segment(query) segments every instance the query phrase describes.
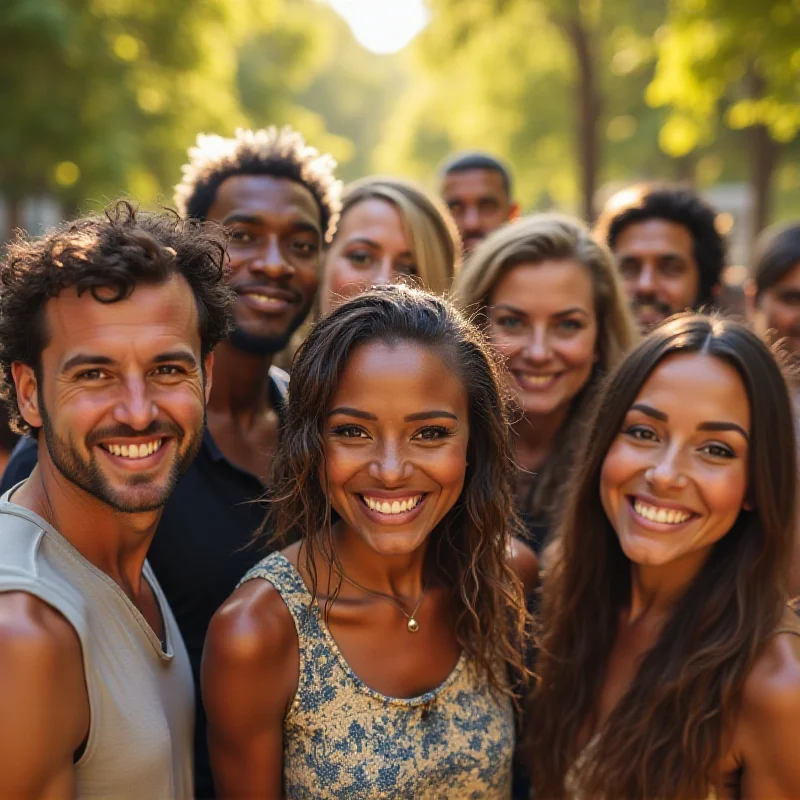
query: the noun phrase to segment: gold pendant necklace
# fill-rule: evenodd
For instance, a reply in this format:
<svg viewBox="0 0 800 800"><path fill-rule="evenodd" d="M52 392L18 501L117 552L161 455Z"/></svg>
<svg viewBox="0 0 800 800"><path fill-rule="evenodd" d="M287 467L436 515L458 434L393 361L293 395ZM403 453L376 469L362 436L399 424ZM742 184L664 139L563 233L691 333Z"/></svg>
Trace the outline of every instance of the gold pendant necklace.
<svg viewBox="0 0 800 800"><path fill-rule="evenodd" d="M409 632L416 633L419 629L419 625L416 619L416 614L420 608L427 591L427 583L423 588L422 592L418 601L410 615L401 604L393 598L365 587L352 580L339 569L342 578L358 589L366 593L393 604L407 619L407 628Z"/></svg>

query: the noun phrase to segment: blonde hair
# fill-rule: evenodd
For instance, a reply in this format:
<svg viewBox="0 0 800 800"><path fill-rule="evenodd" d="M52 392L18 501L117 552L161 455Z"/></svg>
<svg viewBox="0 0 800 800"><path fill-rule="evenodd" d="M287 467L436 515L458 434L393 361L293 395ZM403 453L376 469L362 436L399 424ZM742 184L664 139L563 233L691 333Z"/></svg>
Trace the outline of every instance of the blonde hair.
<svg viewBox="0 0 800 800"><path fill-rule="evenodd" d="M364 200L378 199L389 203L397 209L416 265L421 287L437 294L449 293L453 279L461 265L461 239L451 215L440 201L409 181L388 177L368 177L354 182L347 186L343 196L340 221L349 210Z"/></svg>
<svg viewBox="0 0 800 800"><path fill-rule="evenodd" d="M603 374L614 368L638 337L625 293L611 254L607 247L593 239L587 227L577 220L559 214L547 213L528 216L495 231L479 244L464 265L454 283L453 291L456 302L469 313L483 315L493 289L504 275L516 266L541 263L545 261L576 261L588 271L592 280L598 335L598 365Z"/></svg>
<svg viewBox="0 0 800 800"><path fill-rule="evenodd" d="M576 261L588 271L592 280L595 314L597 321L597 361L587 383L572 402L569 415L557 435L551 454L540 472L523 510L536 516L544 514L551 524L558 509L560 491L568 482L582 412L592 401L602 377L612 371L638 339L638 333L630 312L626 296L611 253L607 247L593 239L587 227L577 220L557 214L548 213L529 216L496 230L478 245L467 260L455 281L453 291L455 301L463 310L486 323L486 311L492 291L505 274L516 266L553 261Z"/></svg>

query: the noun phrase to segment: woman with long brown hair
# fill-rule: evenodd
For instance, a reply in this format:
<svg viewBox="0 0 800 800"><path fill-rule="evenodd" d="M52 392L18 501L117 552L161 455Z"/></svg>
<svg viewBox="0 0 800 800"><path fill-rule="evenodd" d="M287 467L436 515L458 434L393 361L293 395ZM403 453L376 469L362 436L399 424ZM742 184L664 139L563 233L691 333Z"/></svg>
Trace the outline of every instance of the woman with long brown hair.
<svg viewBox="0 0 800 800"><path fill-rule="evenodd" d="M601 377L613 369L638 336L609 250L596 242L581 222L562 215L538 213L492 232L474 251L455 280L454 293L459 305L486 326L488 337L507 365L506 382L517 407L512 432L518 472L516 486L517 506L527 526L531 543L540 550L553 522L560 488L566 484L573 459L576 435Z"/></svg>
<svg viewBox="0 0 800 800"><path fill-rule="evenodd" d="M202 679L215 781L220 797L390 799L457 797L509 798L514 737L512 676L523 675L524 591L536 582L537 562L532 552L514 538L508 511L511 497L507 421L500 371L480 334L445 300L409 287L389 285L366 292L338 306L314 328L295 358L286 416L278 446L268 526L293 544L258 564L213 619L207 640Z"/></svg>
<svg viewBox="0 0 800 800"><path fill-rule="evenodd" d="M797 731L800 708L800 627L788 607L787 581L795 518L796 471L792 411L786 384L776 359L757 336L738 323L692 314L672 319L654 331L625 359L598 397L544 583L538 683L531 700L526 754L537 800L566 797L611 800L704 800L708 797L783 800L800 797L800 754Z"/></svg>

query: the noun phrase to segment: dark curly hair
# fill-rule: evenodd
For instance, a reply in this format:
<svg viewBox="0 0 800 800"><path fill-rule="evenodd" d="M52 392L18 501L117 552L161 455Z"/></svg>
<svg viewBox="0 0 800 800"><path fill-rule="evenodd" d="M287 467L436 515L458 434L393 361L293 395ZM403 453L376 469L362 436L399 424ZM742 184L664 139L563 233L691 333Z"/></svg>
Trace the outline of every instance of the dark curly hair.
<svg viewBox="0 0 800 800"><path fill-rule="evenodd" d="M756 300L760 299L763 292L771 288L800 262L800 222L791 222L773 226L767 229L757 238L755 258L750 273L755 286Z"/></svg>
<svg viewBox="0 0 800 800"><path fill-rule="evenodd" d="M341 208L342 183L335 178L336 161L328 154L321 154L314 148L307 145L302 135L288 126L280 128L274 127L254 131L237 128L233 138L224 138L216 135L198 134L195 147L189 148L190 161L182 167L183 181L175 187L175 202L179 211L185 216L205 220L214 202L219 187L227 178L237 175L264 175L292 180L305 186L312 194L319 209L322 232L326 241L330 241L334 235Z"/></svg>
<svg viewBox="0 0 800 800"><path fill-rule="evenodd" d="M315 597L317 574L313 552L320 552L341 572L332 537L332 512L326 488L323 435L326 416L344 370L355 349L370 342L413 343L434 349L461 380L468 395L469 437L464 489L455 504L431 534L426 569L450 587L457 612L456 633L459 644L489 684L505 694L512 695L504 665L511 667L515 675L528 675L523 662L524 631L527 618L522 586L507 563L507 549L517 526L511 487L515 475L510 452L509 419L500 368L483 336L445 299L408 286L391 285L371 289L341 304L314 327L294 359L285 420L278 442L264 531L273 531L277 543L311 539L317 547L305 547L307 569Z"/></svg>
<svg viewBox="0 0 800 800"><path fill-rule="evenodd" d="M20 433L36 434L20 415L11 367L14 362L22 362L40 371L41 354L49 341L43 315L46 303L66 288L74 287L80 295L87 291L101 303L114 303L129 297L138 283L160 284L174 274L181 274L190 285L197 305L203 356L207 355L229 332L234 296L228 286L224 238L215 228L201 223L182 220L176 212L151 213L138 211L128 201L120 200L110 205L103 215L94 215L67 223L39 238L30 239L20 235L9 247L7 256L0 268L0 397L8 406L11 428Z"/></svg>
<svg viewBox="0 0 800 800"><path fill-rule="evenodd" d="M544 584L538 680L529 708L529 731L524 749L538 800L565 797L565 779L579 756L579 738L585 725L594 718L623 609L630 602L631 565L604 510L600 495L601 472L607 455L643 385L663 361L682 353L701 353L720 360L735 368L747 391L752 419L748 469L753 510L742 508L730 531L714 545L708 558L674 608L654 646L645 654L627 691L598 730L579 773L580 796L599 798L706 800L722 755L724 743L740 710L744 685L762 645L774 632L788 605L788 574L795 528L797 479L792 403L778 360L755 334L737 322L696 314L682 314L659 326L633 350L605 383L586 428Z"/></svg>
<svg viewBox="0 0 800 800"><path fill-rule="evenodd" d="M713 290L720 281L726 258L725 238L716 230L716 211L690 189L682 186L644 184L623 190L609 200L595 225L595 235L614 251L618 239L623 230L632 224L654 219L663 219L682 225L690 232L694 246L694 258L699 270L699 289L695 309L711 304L713 300Z"/></svg>

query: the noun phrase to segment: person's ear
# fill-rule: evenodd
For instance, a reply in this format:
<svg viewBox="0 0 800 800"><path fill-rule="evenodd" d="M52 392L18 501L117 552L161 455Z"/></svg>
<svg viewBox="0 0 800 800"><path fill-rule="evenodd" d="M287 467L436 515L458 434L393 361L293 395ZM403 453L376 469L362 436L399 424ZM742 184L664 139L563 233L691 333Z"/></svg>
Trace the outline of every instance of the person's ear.
<svg viewBox="0 0 800 800"><path fill-rule="evenodd" d="M515 221L519 218L520 214L520 208L518 203L512 202L509 208L508 221L510 222Z"/></svg>
<svg viewBox="0 0 800 800"><path fill-rule="evenodd" d="M205 357L204 364L205 386L205 403L208 404L213 380L213 373L214 355L212 351Z"/></svg>
<svg viewBox="0 0 800 800"><path fill-rule="evenodd" d="M13 362L11 366L12 377L16 386L17 398L17 404L21 415L27 424L34 428L40 428L43 424L43 420L39 402L38 380L34 368L21 362Z"/></svg>

